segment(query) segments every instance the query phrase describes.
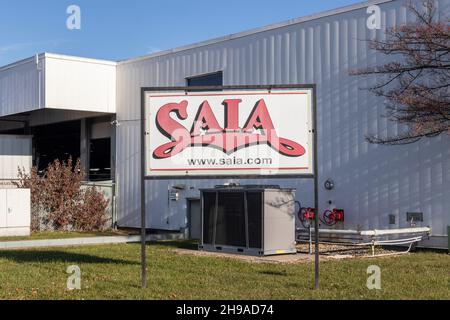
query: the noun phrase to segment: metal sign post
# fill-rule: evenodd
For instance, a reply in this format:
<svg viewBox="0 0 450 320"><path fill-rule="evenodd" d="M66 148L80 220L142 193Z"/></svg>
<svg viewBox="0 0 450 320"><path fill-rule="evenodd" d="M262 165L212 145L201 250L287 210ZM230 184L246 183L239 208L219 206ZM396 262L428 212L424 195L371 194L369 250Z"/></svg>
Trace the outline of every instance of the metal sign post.
<svg viewBox="0 0 450 320"><path fill-rule="evenodd" d="M319 259L320 261L319 238L319 200L318 177L318 149L317 144L318 140L317 119L317 106L316 89L316 85L313 88L313 106L312 110L313 114L314 146L313 158L314 168L314 205L316 214L314 223L315 229L315 282L314 286L315 290L319 289L320 266Z"/></svg>
<svg viewBox="0 0 450 320"><path fill-rule="evenodd" d="M179 179L200 179L235 178L256 179L267 178L302 179L306 178L314 180L315 232L315 279L314 288L319 289L319 207L317 137L316 85L271 85L269 86L230 86L208 87L161 87L141 88L141 120L140 124L141 150L141 183L140 187L141 211L141 287L146 289L147 283L145 185L146 180ZM173 119L167 122L170 118L169 114L175 106L187 114L191 114L196 110L188 109L189 101L196 105L204 98L209 107L208 98L216 104L239 103L245 100L245 96L272 96L278 107L285 106L290 110L288 121L288 135L294 135L309 147L306 159L300 157L306 152L300 144L288 139L282 139L281 147L284 153L283 163L273 171L260 169L261 174L255 174L257 168L246 169L237 167L214 169L202 167L187 169L180 167L164 159L170 158L175 151L180 152L175 146L179 142L171 137L161 124L173 128ZM247 147L267 144L276 149L273 145L269 135L259 139L267 139L240 146L234 146L229 150L229 146L220 145L221 152L226 154ZM231 119L226 119L223 131L213 131L219 138L224 139L223 135L227 134L228 125L236 132L239 127L241 120L234 112ZM190 132L192 141L182 147L197 146L208 147L211 142L205 144L198 141L200 137ZM307 100L282 100L296 94L307 94ZM254 109L259 107L267 113L270 106L265 104L263 99L259 99ZM147 98L152 99L153 103L152 107L157 106L161 109L150 112L147 108ZM302 105L310 104L310 109L292 109L298 104L294 101L300 101ZM290 162L286 159L287 155L298 160L293 163L298 166L289 166ZM292 121L298 119L291 114L299 114L299 122L304 121L302 126ZM218 100L217 96L231 96L223 103ZM182 120L187 119L188 115L177 114L178 118ZM257 123L261 119L254 120L253 111L247 121L251 119ZM239 105L233 105L232 112L238 109ZM266 122L269 127L273 127L271 120ZM215 139L216 144L220 144L221 139ZM151 153L155 158L147 158ZM215 127L220 127L216 120ZM150 140L149 131L153 134ZM253 101L248 101L246 107ZM179 125L182 130L184 125ZM242 97L237 99L233 96Z"/></svg>
<svg viewBox="0 0 450 320"><path fill-rule="evenodd" d="M145 198L145 139L146 135L145 122L145 92L143 89L141 92L141 119L140 123L141 151L141 174L140 197L141 226L141 287L146 289L147 285L147 277L146 270L147 266L146 261L146 221Z"/></svg>

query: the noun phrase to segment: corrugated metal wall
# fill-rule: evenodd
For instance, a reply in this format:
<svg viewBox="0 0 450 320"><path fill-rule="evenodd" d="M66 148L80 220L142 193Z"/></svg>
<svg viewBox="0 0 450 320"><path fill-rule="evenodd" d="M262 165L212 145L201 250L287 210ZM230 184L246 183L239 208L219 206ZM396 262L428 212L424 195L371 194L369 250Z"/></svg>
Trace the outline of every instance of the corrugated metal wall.
<svg viewBox="0 0 450 320"><path fill-rule="evenodd" d="M15 114L38 110L43 108L50 109L110 113L116 113L116 62L82 58L44 53L39 56L39 71L34 57L0 68L0 117Z"/></svg>
<svg viewBox="0 0 450 320"><path fill-rule="evenodd" d="M322 211L330 200L347 211L346 228L388 228L388 214L397 215L397 227L410 226L405 217L408 211L424 211L424 225L431 225L434 235L446 235L445 226L450 224L450 137L446 135L406 146L388 147L366 144L365 135L371 133L383 135L399 129L382 118L383 101L360 89L375 83L348 75L350 70L383 63L385 59L369 50L367 42L363 41L383 31L371 31L365 26L368 15L365 7L356 10L270 30L231 40L142 60L118 64L118 94L117 119L122 123L117 129L117 171L119 224L123 226L139 226L139 138L140 86L183 86L187 76L223 70L225 85L249 85L314 83L318 85L318 101L320 196ZM169 186L180 183L187 184L188 189L183 196L197 196L197 187L210 187L227 181L190 180L147 182L149 228L181 229L185 224L186 201L170 203L167 196ZM392 26L406 21L412 17L403 6L404 1L394 1L381 4L383 26ZM312 185L306 181L294 180L244 181L240 183L277 183L285 187L297 187L297 198L307 205L313 204ZM321 186L328 177L336 182L335 191L327 191ZM448 14L450 0L438 0L439 9Z"/></svg>
<svg viewBox="0 0 450 320"><path fill-rule="evenodd" d="M39 74L37 70L34 58L17 63L13 66L5 67L0 70L0 117L2 116L24 112L37 109L39 105L39 77L41 77L41 84L42 82L42 75ZM43 86L41 86L41 103L43 96Z"/></svg>

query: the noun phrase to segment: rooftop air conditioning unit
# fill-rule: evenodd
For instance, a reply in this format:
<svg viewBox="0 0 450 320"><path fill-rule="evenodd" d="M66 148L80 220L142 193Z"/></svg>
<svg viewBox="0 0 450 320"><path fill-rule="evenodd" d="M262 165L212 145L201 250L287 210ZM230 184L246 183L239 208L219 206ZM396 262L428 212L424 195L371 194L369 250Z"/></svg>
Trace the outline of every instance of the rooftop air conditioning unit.
<svg viewBox="0 0 450 320"><path fill-rule="evenodd" d="M296 253L295 238L295 189L282 189L278 186L233 186L219 186L213 189L201 189L202 218L202 235L199 247L200 250L219 252L237 253L260 256Z"/></svg>

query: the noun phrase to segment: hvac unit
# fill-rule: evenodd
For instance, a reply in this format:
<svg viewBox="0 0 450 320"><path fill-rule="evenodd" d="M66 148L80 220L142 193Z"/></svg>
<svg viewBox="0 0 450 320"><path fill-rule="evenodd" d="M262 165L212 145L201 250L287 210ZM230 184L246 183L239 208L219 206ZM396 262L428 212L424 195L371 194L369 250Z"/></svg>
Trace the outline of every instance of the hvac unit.
<svg viewBox="0 0 450 320"><path fill-rule="evenodd" d="M201 189L202 233L199 249L207 251L237 253L260 256L281 254L296 253L295 238L295 189L282 189L277 186L221 186L213 189Z"/></svg>

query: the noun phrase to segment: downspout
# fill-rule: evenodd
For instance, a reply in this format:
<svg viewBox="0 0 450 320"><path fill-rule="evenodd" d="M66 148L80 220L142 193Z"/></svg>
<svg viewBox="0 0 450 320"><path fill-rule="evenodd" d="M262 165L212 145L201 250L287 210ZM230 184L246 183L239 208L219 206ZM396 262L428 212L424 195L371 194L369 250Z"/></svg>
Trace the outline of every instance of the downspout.
<svg viewBox="0 0 450 320"><path fill-rule="evenodd" d="M43 69L41 65L40 64L39 58L39 54L36 54L35 57L35 61L37 73L38 83L38 108L40 109L42 105L41 103L42 95L42 88L41 73Z"/></svg>

